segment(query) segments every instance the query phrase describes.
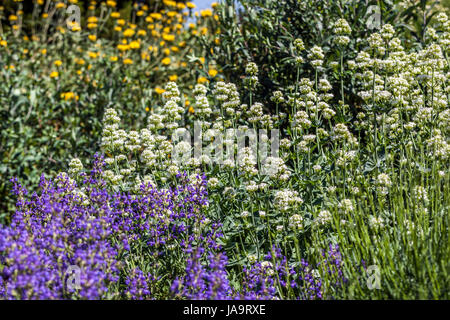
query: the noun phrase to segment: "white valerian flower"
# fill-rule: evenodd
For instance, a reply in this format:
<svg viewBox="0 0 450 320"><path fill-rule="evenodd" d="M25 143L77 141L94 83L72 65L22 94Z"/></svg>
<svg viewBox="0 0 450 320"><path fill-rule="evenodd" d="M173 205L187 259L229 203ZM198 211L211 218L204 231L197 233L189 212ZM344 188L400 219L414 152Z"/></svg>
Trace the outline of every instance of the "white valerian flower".
<svg viewBox="0 0 450 320"><path fill-rule="evenodd" d="M305 50L305 48L303 40L299 38L298 38L294 40L293 44L295 49L298 55L301 51Z"/></svg>
<svg viewBox="0 0 450 320"><path fill-rule="evenodd" d="M353 211L354 209L352 201L349 199L343 199L343 200L339 202L338 207L343 213L349 213Z"/></svg>
<svg viewBox="0 0 450 320"><path fill-rule="evenodd" d="M377 180L377 191L382 195L386 195L388 194L388 190L389 188L392 184L390 177L386 174L384 173L382 173L378 175Z"/></svg>
<svg viewBox="0 0 450 320"><path fill-rule="evenodd" d="M369 216L369 224L370 228L377 230L378 229L382 228L384 225L384 221L382 217Z"/></svg>
<svg viewBox="0 0 450 320"><path fill-rule="evenodd" d="M246 147L239 151L238 156L238 161L240 170L245 173L251 176L257 175L258 171L256 168L256 156L253 154L252 149L248 148L250 147Z"/></svg>
<svg viewBox="0 0 450 320"><path fill-rule="evenodd" d="M298 230L303 229L303 218L302 216L298 214L295 214L290 217L289 218L289 227L294 230Z"/></svg>
<svg viewBox="0 0 450 320"><path fill-rule="evenodd" d="M298 192L293 190L287 189L283 189L285 190L280 190L275 193L274 202L275 207L281 211L281 212L285 212L291 209L295 209L304 202L303 201L298 195Z"/></svg>
<svg viewBox="0 0 450 320"><path fill-rule="evenodd" d="M426 204L427 204L429 200L427 191L426 190L423 186L417 186L414 188L414 192L415 198L418 202L422 202Z"/></svg>
<svg viewBox="0 0 450 320"><path fill-rule="evenodd" d="M244 218L248 217L249 216L249 212L247 211L242 211L241 213L241 217Z"/></svg>
<svg viewBox="0 0 450 320"><path fill-rule="evenodd" d="M259 215L261 218L265 218L266 216L266 212L264 211L259 211Z"/></svg>
<svg viewBox="0 0 450 320"><path fill-rule="evenodd" d="M307 56L307 57L310 61L311 65L316 68L322 66L324 57L323 49L317 46L313 46L315 47L311 48L310 52Z"/></svg>
<svg viewBox="0 0 450 320"><path fill-rule="evenodd" d="M253 62L251 62L247 64L245 70L246 74L250 76L254 76L257 75L258 71L258 66Z"/></svg>
<svg viewBox="0 0 450 320"><path fill-rule="evenodd" d="M217 178L213 177L209 179L208 182L208 186L211 188L216 188L218 186L219 182L219 180Z"/></svg>
<svg viewBox="0 0 450 320"><path fill-rule="evenodd" d="M179 102L180 100L180 93L178 89L177 84L174 82L168 82L165 88L165 92L162 95L164 99L168 100L172 100L176 102Z"/></svg>
<svg viewBox="0 0 450 320"><path fill-rule="evenodd" d="M75 158L71 160L69 164L69 171L68 169L69 174L74 175L76 175L77 174L83 170L83 165L80 159L76 158Z"/></svg>
<svg viewBox="0 0 450 320"><path fill-rule="evenodd" d="M306 129L310 127L311 126L311 122L308 115L305 111L301 110L295 114L293 124L295 128L299 129L304 128Z"/></svg>
<svg viewBox="0 0 450 320"><path fill-rule="evenodd" d="M289 168L285 165L284 160L278 157L267 157L263 165L263 173L272 179L277 179L281 181L285 181L289 179L290 175Z"/></svg>
<svg viewBox="0 0 450 320"><path fill-rule="evenodd" d="M280 91L274 91L270 99L273 102L279 104L277 103L281 103L284 102L284 98L282 92Z"/></svg>
<svg viewBox="0 0 450 320"><path fill-rule="evenodd" d="M331 222L332 221L332 217L330 212L327 210L321 210L318 215L316 219L316 223L320 225L325 225Z"/></svg>

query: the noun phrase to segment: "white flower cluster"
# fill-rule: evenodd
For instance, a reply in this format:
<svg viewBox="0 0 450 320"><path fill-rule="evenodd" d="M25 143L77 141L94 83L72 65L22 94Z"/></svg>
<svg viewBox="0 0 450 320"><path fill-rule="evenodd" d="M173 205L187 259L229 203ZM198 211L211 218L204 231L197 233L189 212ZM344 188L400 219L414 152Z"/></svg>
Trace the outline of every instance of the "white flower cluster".
<svg viewBox="0 0 450 320"><path fill-rule="evenodd" d="M294 230L299 230L303 229L303 218L302 216L298 214L295 214L289 217L289 227Z"/></svg>
<svg viewBox="0 0 450 320"><path fill-rule="evenodd" d="M350 32L352 31L350 26L346 20L344 19L340 19L335 22L334 27L334 32L335 36L334 40L337 45L341 46L345 46L350 42L350 38L347 36L352 33Z"/></svg>
<svg viewBox="0 0 450 320"><path fill-rule="evenodd" d="M207 90L205 86L201 84L197 84L194 89L195 99L195 109L196 115L197 115L201 118L208 117L212 113L207 96L206 97Z"/></svg>
<svg viewBox="0 0 450 320"><path fill-rule="evenodd" d="M388 194L389 190L389 188L392 184L392 182L390 178L387 174L383 173L382 173L378 175L377 180L377 191L380 195L384 196Z"/></svg>
<svg viewBox="0 0 450 320"><path fill-rule="evenodd" d="M71 160L69 164L69 169L68 171L71 176L72 174L72 176L77 174L83 170L83 165L80 159L76 158L75 158Z"/></svg>
<svg viewBox="0 0 450 320"><path fill-rule="evenodd" d="M217 101L221 103L222 107L228 115L233 115L240 116L242 112L242 106L240 109L240 96L236 86L232 83L227 83L220 81L216 83L213 93Z"/></svg>
<svg viewBox="0 0 450 320"><path fill-rule="evenodd" d="M311 48L310 52L307 56L307 57L310 61L311 65L315 68L322 66L324 57L325 57L323 52L322 48L318 47L319 46L315 46Z"/></svg>
<svg viewBox="0 0 450 320"><path fill-rule="evenodd" d="M321 210L318 215L316 219L316 224L321 225L325 225L329 224L332 220L332 216L330 212L327 210Z"/></svg>
<svg viewBox="0 0 450 320"><path fill-rule="evenodd" d="M267 157L263 165L263 173L267 175L270 178L276 180L282 181L286 181L288 180L290 176L290 172L288 168L284 162L284 160L278 157Z"/></svg>
<svg viewBox="0 0 450 320"><path fill-rule="evenodd" d="M283 189L285 190L280 190L275 193L274 200L274 204L276 208L282 212L286 212L292 209L295 209L303 203L303 200L298 196L298 192L293 190L287 189Z"/></svg>

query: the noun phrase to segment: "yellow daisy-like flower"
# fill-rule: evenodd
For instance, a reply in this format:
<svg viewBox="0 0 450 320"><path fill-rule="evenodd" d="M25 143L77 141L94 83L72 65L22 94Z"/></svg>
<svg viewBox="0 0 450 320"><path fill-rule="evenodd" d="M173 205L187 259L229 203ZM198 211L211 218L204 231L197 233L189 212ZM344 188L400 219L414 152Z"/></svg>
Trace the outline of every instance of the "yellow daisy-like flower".
<svg viewBox="0 0 450 320"><path fill-rule="evenodd" d="M58 67L62 65L62 61L60 60L56 60L55 62L54 60L54 65L56 65Z"/></svg>
<svg viewBox="0 0 450 320"><path fill-rule="evenodd" d="M208 80L206 77L200 77L197 79L197 83L201 84L209 81Z"/></svg>
<svg viewBox="0 0 450 320"><path fill-rule="evenodd" d="M92 52L88 52L89 57L93 59L96 59L98 57L98 53Z"/></svg>
<svg viewBox="0 0 450 320"><path fill-rule="evenodd" d="M118 61L118 57L116 56L111 56L110 59L110 61L114 62Z"/></svg>
<svg viewBox="0 0 450 320"><path fill-rule="evenodd" d="M127 58L128 59L124 59L123 62L125 65L129 65L134 63L133 62L131 59Z"/></svg>
<svg viewBox="0 0 450 320"><path fill-rule="evenodd" d="M175 35L172 34L168 34L164 33L163 32L162 37L165 41L174 41L175 39Z"/></svg>
<svg viewBox="0 0 450 320"><path fill-rule="evenodd" d="M139 49L140 47L140 43L137 41L131 41L129 45L131 49Z"/></svg>
<svg viewBox="0 0 450 320"><path fill-rule="evenodd" d="M151 13L150 16L151 17L154 19L158 20L162 19L162 15L159 13Z"/></svg>
<svg viewBox="0 0 450 320"><path fill-rule="evenodd" d="M208 73L211 77L215 77L217 75L218 71L215 69L210 69Z"/></svg>
<svg viewBox="0 0 450 320"><path fill-rule="evenodd" d="M120 12L112 12L111 15L111 17L116 19L120 17Z"/></svg>
<svg viewBox="0 0 450 320"><path fill-rule="evenodd" d="M167 58L162 59L162 61L161 61L163 65L168 65L172 62L171 61L170 57L165 57Z"/></svg>
<svg viewBox="0 0 450 320"><path fill-rule="evenodd" d="M7 41L3 40L0 41L0 46L7 47Z"/></svg>
<svg viewBox="0 0 450 320"><path fill-rule="evenodd" d="M178 78L178 76L176 75L171 75L170 77L169 75L169 80L172 81L176 81Z"/></svg>
<svg viewBox="0 0 450 320"><path fill-rule="evenodd" d="M127 29L123 32L123 35L126 37L130 37L134 35L135 33L135 31L133 29L129 28Z"/></svg>
<svg viewBox="0 0 450 320"><path fill-rule="evenodd" d="M78 96L76 95L72 92L65 92L60 95L60 97L66 101L69 101L74 99L78 100Z"/></svg>
<svg viewBox="0 0 450 320"><path fill-rule="evenodd" d="M97 36L93 34L92 34L88 36L89 40L94 41L98 40L97 39Z"/></svg>
<svg viewBox="0 0 450 320"><path fill-rule="evenodd" d="M193 107L191 105L188 110L188 112L192 114L196 112L195 111Z"/></svg>
<svg viewBox="0 0 450 320"><path fill-rule="evenodd" d="M10 21L17 21L18 19L19 18L15 15L10 15L9 18Z"/></svg>
<svg viewBox="0 0 450 320"><path fill-rule="evenodd" d="M155 91L157 94L161 94L165 92L165 90L161 88L157 87L156 86Z"/></svg>
<svg viewBox="0 0 450 320"><path fill-rule="evenodd" d="M186 6L191 9L196 8L196 5L195 4L191 2L188 2L187 1Z"/></svg>
<svg viewBox="0 0 450 320"><path fill-rule="evenodd" d="M200 11L200 15L203 17L209 17L213 15L212 10L210 9L205 9Z"/></svg>
<svg viewBox="0 0 450 320"><path fill-rule="evenodd" d="M52 73L51 71L50 78L55 78L59 77L59 73L57 71L53 71Z"/></svg>

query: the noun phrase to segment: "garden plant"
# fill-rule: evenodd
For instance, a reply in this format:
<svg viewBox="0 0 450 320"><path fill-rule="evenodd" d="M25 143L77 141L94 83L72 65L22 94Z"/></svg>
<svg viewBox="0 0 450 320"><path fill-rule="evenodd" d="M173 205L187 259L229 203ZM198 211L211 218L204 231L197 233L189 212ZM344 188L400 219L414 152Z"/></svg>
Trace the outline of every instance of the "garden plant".
<svg viewBox="0 0 450 320"><path fill-rule="evenodd" d="M183 299L450 299L450 107L450 20L447 1L273 0L223 0L199 12L194 3L185 1L37 1L4 1L0 13L0 299Z"/></svg>

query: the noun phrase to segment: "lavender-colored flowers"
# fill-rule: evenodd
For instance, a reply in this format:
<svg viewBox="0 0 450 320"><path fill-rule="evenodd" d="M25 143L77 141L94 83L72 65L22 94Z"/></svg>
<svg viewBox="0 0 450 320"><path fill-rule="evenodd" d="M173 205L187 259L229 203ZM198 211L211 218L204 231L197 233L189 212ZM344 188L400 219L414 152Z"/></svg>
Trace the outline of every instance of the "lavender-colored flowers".
<svg viewBox="0 0 450 320"><path fill-rule="evenodd" d="M177 174L177 187L162 190L143 184L138 193L118 192L110 190L101 178L103 165L102 157L96 156L90 174L80 173L77 182L62 173L52 180L41 177L40 190L30 196L17 180L13 179L13 191L17 198L16 212L8 226L0 226L0 299L156 299L169 297L179 299L275 299L283 298L323 299L322 283L310 265L304 260L299 267L294 267L282 253L280 248L274 246L263 260L243 267L239 284L232 287L227 268L228 260L219 240L222 236L220 223L209 220L204 209L208 204L205 177L198 177L192 182L185 173ZM335 276L337 287L343 278L339 248L332 246L323 255L323 269Z"/></svg>

